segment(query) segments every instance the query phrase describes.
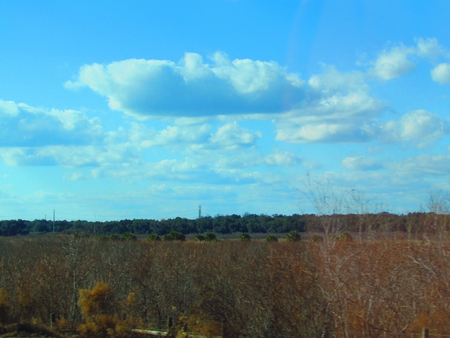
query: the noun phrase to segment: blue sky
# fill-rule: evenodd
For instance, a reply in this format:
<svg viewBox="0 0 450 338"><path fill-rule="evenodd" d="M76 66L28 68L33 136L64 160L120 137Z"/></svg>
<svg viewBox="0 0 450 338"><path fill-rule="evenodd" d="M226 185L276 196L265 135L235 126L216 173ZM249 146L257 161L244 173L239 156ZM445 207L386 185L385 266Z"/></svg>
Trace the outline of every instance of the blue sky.
<svg viewBox="0 0 450 338"><path fill-rule="evenodd" d="M42 1L6 1L0 1L0 219L30 219L51 218L54 208L58 219L106 220L148 218L197 217L200 204L204 215L243 213L285 214L319 212L309 191L338 199L330 209L341 212L380 211L403 213L424 210L431 194L449 194L450 160L449 116L450 100L450 25L447 18L450 8L449 1L372 1L266 0Z"/></svg>

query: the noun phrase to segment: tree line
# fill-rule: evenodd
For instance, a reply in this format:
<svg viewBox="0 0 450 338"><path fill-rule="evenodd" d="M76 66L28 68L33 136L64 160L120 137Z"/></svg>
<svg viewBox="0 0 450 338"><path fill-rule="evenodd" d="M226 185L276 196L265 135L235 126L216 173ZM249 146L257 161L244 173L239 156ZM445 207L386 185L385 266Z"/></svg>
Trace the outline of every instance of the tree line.
<svg viewBox="0 0 450 338"><path fill-rule="evenodd" d="M287 233L291 231L305 232L304 231L330 233L380 231L395 231L415 233L429 233L436 232L439 224L439 230L450 228L450 215L420 212L403 215L382 212L374 214L345 214L333 215L295 214L290 216L275 214L271 216L251 214L237 215L218 215L214 217L209 216L193 219L178 217L166 220L140 219L97 222L82 220L69 221L65 220L52 221L43 219L30 221L26 220L0 220L0 236L8 236L25 235L31 233L40 233L55 232L68 234L75 233L83 233L91 235L106 235L130 233L137 234L154 234L163 235L174 231L184 234L199 234L210 232L222 234L239 233Z"/></svg>

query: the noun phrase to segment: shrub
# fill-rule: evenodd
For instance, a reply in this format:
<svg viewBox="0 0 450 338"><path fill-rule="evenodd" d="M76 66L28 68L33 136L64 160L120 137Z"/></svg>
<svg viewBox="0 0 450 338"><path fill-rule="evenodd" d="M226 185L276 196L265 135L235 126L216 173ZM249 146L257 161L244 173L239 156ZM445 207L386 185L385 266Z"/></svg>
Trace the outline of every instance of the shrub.
<svg viewBox="0 0 450 338"><path fill-rule="evenodd" d="M195 240L200 242L205 241L205 236L201 234L198 234L195 236Z"/></svg>
<svg viewBox="0 0 450 338"><path fill-rule="evenodd" d="M80 289L79 292L80 297L78 303L82 313L85 318L90 318L96 315L104 314L108 314L111 310L110 305L114 297L114 292L107 283L101 282L97 282L92 290L86 289Z"/></svg>
<svg viewBox="0 0 450 338"><path fill-rule="evenodd" d="M251 240L251 236L247 233L242 233L239 238L240 241L249 241Z"/></svg>
<svg viewBox="0 0 450 338"><path fill-rule="evenodd" d="M97 282L93 289L80 289L79 292L80 297L78 303L85 320L85 324L81 324L78 328L78 331L82 337L93 337L116 338L129 336L130 331L123 321L119 320L114 314L117 309L114 305L114 292L109 285L103 282Z"/></svg>
<svg viewBox="0 0 450 338"><path fill-rule="evenodd" d="M74 238L77 239L82 238L86 238L90 237L90 234L87 232L74 232L73 235Z"/></svg>
<svg viewBox="0 0 450 338"><path fill-rule="evenodd" d="M122 239L116 234L113 234L109 236L109 239L114 241L118 241Z"/></svg>
<svg viewBox="0 0 450 338"><path fill-rule="evenodd" d="M108 237L104 234L99 235L97 238L99 241L107 241L108 239Z"/></svg>
<svg viewBox="0 0 450 338"><path fill-rule="evenodd" d="M113 338L122 338L131 337L131 333L125 322L120 320L116 316L100 315L94 319L84 324L79 325L78 330L77 330L81 337L90 337Z"/></svg>
<svg viewBox="0 0 450 338"><path fill-rule="evenodd" d="M158 235L154 233L155 234L151 234L147 237L147 241L161 241L161 237Z"/></svg>
<svg viewBox="0 0 450 338"><path fill-rule="evenodd" d="M206 233L205 238L206 241L217 241L218 239L215 233L214 233L208 232L210 233Z"/></svg>
<svg viewBox="0 0 450 338"><path fill-rule="evenodd" d="M185 235L182 234L182 233L175 231L170 232L170 233L163 236L163 240L166 241L185 241Z"/></svg>
<svg viewBox="0 0 450 338"><path fill-rule="evenodd" d="M300 241L301 239L301 235L296 231L294 230L290 232L286 235L286 239L289 241Z"/></svg>
<svg viewBox="0 0 450 338"><path fill-rule="evenodd" d="M323 237L319 235L313 235L310 239L311 243L312 242L320 243L323 242Z"/></svg>
<svg viewBox="0 0 450 338"><path fill-rule="evenodd" d="M353 241L353 237L350 233L346 232L344 232L340 234L338 238L339 241L347 242L351 242Z"/></svg>
<svg viewBox="0 0 450 338"><path fill-rule="evenodd" d="M268 235L266 238L266 242L278 242L278 238L274 235Z"/></svg>
<svg viewBox="0 0 450 338"><path fill-rule="evenodd" d="M130 232L126 232L122 234L121 237L122 240L137 240L136 234L135 236L134 234Z"/></svg>

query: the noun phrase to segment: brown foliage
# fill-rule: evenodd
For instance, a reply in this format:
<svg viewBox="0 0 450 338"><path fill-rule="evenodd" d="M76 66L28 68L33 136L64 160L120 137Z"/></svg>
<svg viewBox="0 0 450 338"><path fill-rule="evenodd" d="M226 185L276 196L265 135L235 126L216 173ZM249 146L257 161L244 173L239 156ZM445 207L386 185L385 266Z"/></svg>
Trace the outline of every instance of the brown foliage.
<svg viewBox="0 0 450 338"><path fill-rule="evenodd" d="M124 320L119 320L115 312L116 309L114 296L114 292L109 285L103 282L97 282L95 286L90 290L88 289L83 289L79 290L80 297L78 304L85 319L85 323L78 326L78 331L82 337L101 337L110 338L129 337L131 334L129 329Z"/></svg>
<svg viewBox="0 0 450 338"><path fill-rule="evenodd" d="M8 292L4 289L0 287L0 323L3 324L7 324L9 321L10 313L9 315L10 309L10 300Z"/></svg>
<svg viewBox="0 0 450 338"><path fill-rule="evenodd" d="M77 328L81 336L116 337L129 337L131 328L167 329L167 319L172 318L174 323L179 323L174 336L180 331L213 336L223 334L227 337L392 337L402 334L418 334L424 325L434 334L450 334L450 275L450 246L446 235L427 233L423 236L392 236L388 239L375 236L353 236L353 241L342 241L323 235L324 241L287 242L269 243L255 240L248 243L236 241L223 241L215 243L177 242L113 241L101 242L89 238L78 239L59 237L48 239L18 240L0 238L0 263L2 270L0 277L0 318L6 322L28 321L51 325L58 329ZM422 219L438 229L439 218Z"/></svg>
<svg viewBox="0 0 450 338"><path fill-rule="evenodd" d="M79 292L80 297L78 303L79 306L84 317L88 320L95 316L111 314L113 312L114 292L107 283L101 282L97 282L95 286L91 290L87 289L80 289Z"/></svg>

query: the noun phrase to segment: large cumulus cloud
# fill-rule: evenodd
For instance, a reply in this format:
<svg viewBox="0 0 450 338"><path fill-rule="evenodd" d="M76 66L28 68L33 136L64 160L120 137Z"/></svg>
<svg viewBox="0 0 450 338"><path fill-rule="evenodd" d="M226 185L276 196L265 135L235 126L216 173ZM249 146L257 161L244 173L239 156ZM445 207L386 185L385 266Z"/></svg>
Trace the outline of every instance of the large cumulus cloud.
<svg viewBox="0 0 450 338"><path fill-rule="evenodd" d="M285 69L275 62L264 62L245 59L231 61L224 53L215 53L211 60L213 64L207 64L198 53L186 53L183 59L177 63L166 60L155 60L133 59L116 62L106 65L95 64L83 66L80 70L77 81L66 82L66 87L73 88L85 86L108 98L110 109L123 111L128 114L142 116L197 116L264 113L277 113L288 110L300 102L304 94L303 83L297 75L287 73Z"/></svg>
<svg viewBox="0 0 450 338"><path fill-rule="evenodd" d="M387 81L407 74L415 70L417 59L435 60L440 57L447 57L449 53L434 39L419 38L414 46L396 44L382 51L365 71L342 72L331 66L325 66L323 73L313 75L305 82L298 75L290 73L276 62L241 59L230 60L223 52L214 53L208 64L198 53L186 53L182 61L131 59L103 65L98 64L84 65L80 70L76 80L67 82L65 87L72 88L86 87L107 98L111 108L139 118L160 117L175 119L201 119L220 116L233 115L249 119L270 120L275 123L276 140L291 143L355 143L368 142L378 139L385 141L412 141L415 136L421 139L416 145L423 146L440 138L446 133L438 116L423 115L415 121L418 125L415 132L410 132L411 127L398 131L420 114L407 113L401 121L386 121L385 115L390 109L389 104L374 96L369 84L372 79ZM159 141L151 140L145 142L146 147L163 143L170 137L173 142L186 138L185 127L177 126L158 134ZM447 75L442 66L433 72L433 79L442 83L447 82ZM198 140L210 140L207 128L201 128Z"/></svg>

